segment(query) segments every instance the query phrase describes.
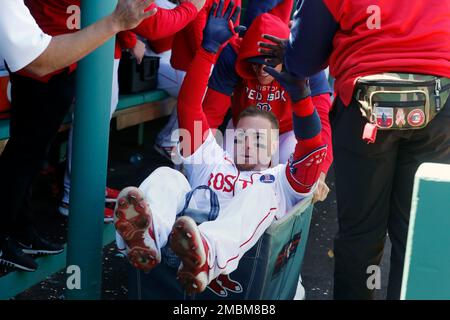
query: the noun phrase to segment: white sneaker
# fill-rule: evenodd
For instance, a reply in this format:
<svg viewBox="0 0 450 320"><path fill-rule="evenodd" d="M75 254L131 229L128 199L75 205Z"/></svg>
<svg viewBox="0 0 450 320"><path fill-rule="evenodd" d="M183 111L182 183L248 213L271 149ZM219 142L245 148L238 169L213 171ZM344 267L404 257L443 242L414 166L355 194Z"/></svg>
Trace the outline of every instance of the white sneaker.
<svg viewBox="0 0 450 320"><path fill-rule="evenodd" d="M58 208L59 213L64 216L68 217L69 213L69 204L65 202L61 202Z"/></svg>
<svg viewBox="0 0 450 320"><path fill-rule="evenodd" d="M296 293L293 300L304 300L306 299L305 290L302 284L302 277L300 276L298 281Z"/></svg>

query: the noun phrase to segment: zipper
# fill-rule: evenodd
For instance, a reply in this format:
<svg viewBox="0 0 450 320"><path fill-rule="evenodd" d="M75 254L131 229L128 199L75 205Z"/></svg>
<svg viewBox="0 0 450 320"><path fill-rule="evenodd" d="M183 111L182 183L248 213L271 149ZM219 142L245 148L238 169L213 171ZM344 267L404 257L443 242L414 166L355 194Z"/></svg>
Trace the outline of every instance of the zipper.
<svg viewBox="0 0 450 320"><path fill-rule="evenodd" d="M403 107L418 107L426 104L426 100L418 100L416 101L410 101L406 102L402 101L374 101L374 104L376 104L381 107L390 107L394 106Z"/></svg>
<svg viewBox="0 0 450 320"><path fill-rule="evenodd" d="M382 86L393 87L404 86L408 87L421 86L431 87L431 86L435 88L439 87L440 91L444 91L450 88L450 83L445 85L446 86L441 86L441 79L439 78L434 79L436 80L431 80L426 82L406 80L404 81L391 80L393 81L387 80L380 81L376 80L364 80L360 79L358 80L358 84L369 85L374 86Z"/></svg>
<svg viewBox="0 0 450 320"><path fill-rule="evenodd" d="M439 78L437 80L436 78L435 89L435 104L436 112L440 112L441 108L441 102L440 91L442 90L441 81Z"/></svg>
<svg viewBox="0 0 450 320"><path fill-rule="evenodd" d="M398 86L408 87L425 86L427 87L436 85L437 80L439 80L439 84L440 83L440 79L436 78L438 79L428 81L427 82L415 81L407 80L403 81L391 80L393 81L387 80L381 80L383 81L375 80L358 80L358 84L370 85L375 86L400 87Z"/></svg>

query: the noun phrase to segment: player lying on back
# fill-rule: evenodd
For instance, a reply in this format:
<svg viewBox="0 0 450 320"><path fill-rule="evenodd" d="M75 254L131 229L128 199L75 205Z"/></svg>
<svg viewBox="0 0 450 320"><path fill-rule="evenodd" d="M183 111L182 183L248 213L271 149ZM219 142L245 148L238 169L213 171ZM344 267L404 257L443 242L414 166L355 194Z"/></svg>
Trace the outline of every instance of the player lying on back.
<svg viewBox="0 0 450 320"><path fill-rule="evenodd" d="M211 281L222 274L229 274L237 268L241 257L257 242L274 219L280 219L294 206L314 193L328 147L322 143L320 119L311 100L308 80L296 79L285 73L280 73L269 67L265 70L274 76L291 95L294 126L298 141L291 159L288 164L270 167L270 159L275 150L279 122L271 113L255 108L247 108L241 115L236 127L234 160L218 145L209 127L202 109L202 102L217 52L235 33L234 23L241 9L231 4L225 10L221 0L216 11L216 3L204 30L204 39L188 71L179 96L178 109L180 128L190 134L183 134L179 149L187 174L187 179L178 171L165 167L155 170L138 188L130 187L122 190L116 208L114 225L127 244L129 261L137 268L148 272L161 261L160 249L168 244L182 261L177 277L188 293L202 292ZM217 194L220 206L219 214L216 220L203 223L198 226L191 218L185 216L177 217L177 213L182 212L186 202L186 193L201 185L207 185ZM208 196L195 197L195 208L206 211L211 207Z"/></svg>

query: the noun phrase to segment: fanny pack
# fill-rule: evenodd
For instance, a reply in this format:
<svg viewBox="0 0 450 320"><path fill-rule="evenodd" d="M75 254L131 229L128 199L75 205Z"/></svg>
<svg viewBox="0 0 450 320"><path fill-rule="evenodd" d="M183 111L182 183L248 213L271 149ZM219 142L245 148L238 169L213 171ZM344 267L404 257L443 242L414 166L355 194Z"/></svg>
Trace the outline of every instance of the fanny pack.
<svg viewBox="0 0 450 320"><path fill-rule="evenodd" d="M363 77L358 79L355 89L355 98L360 104L360 109L364 117L369 121L369 125L376 130L407 130L424 128L442 110L449 96L450 90L450 79L448 78L417 74L393 73L386 73Z"/></svg>

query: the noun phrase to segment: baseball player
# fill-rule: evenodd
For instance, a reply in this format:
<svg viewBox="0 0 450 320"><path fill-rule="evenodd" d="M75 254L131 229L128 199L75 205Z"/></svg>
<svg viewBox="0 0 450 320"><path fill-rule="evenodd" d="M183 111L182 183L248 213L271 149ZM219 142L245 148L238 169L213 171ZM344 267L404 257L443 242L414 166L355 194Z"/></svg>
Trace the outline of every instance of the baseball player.
<svg viewBox="0 0 450 320"><path fill-rule="evenodd" d="M326 155L327 146L322 143L320 119L312 102L308 81L298 79L269 67L264 69L278 80L290 96L297 144L288 164L269 167L270 159L275 151L278 123L272 113L256 108L247 108L240 116L236 128L234 160L217 144L202 108L202 102L212 67L215 62L218 50L242 27L233 28L241 9L230 2L224 13L224 2L220 0L218 7L214 4L207 22L202 43L188 71L179 96L178 111L180 128L189 134L183 136L178 151L186 170L187 179L178 171L168 168L159 168L144 181L139 188L128 187L120 193L115 212L115 227L127 244L129 261L137 268L148 272L161 261L160 249L168 244L182 261L177 277L188 293L203 292L210 281L222 274L229 274L237 268L240 259L258 240L274 219L280 219L295 205L312 194L316 186ZM185 196L191 189L206 184L218 195L220 212L216 220L203 223L198 226L191 218L184 216L176 217L185 205ZM209 208L209 198L201 196L196 198L192 208L201 209Z"/></svg>

